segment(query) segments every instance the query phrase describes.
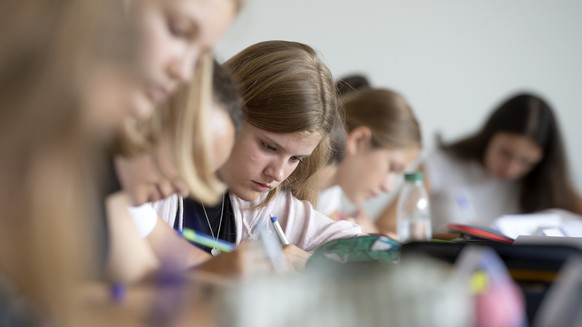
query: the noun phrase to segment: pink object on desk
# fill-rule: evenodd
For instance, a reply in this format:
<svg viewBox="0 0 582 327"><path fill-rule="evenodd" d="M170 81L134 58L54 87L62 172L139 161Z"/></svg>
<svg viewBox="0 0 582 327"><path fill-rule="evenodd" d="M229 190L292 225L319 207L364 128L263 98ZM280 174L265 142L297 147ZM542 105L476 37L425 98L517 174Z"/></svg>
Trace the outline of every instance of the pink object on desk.
<svg viewBox="0 0 582 327"><path fill-rule="evenodd" d="M519 327L524 326L524 302L520 291L514 283L493 283L488 290L481 294L475 296L476 314L476 327Z"/></svg>

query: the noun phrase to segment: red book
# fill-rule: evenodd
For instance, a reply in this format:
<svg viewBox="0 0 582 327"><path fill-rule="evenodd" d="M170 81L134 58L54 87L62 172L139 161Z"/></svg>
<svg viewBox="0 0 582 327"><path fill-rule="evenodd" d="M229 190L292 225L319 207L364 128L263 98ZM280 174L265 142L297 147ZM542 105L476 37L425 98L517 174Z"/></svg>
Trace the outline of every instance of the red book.
<svg viewBox="0 0 582 327"><path fill-rule="evenodd" d="M450 232L460 233L463 236L471 238L475 238L494 241L498 241L504 243L513 243L514 239L505 235L498 231L488 227L484 226L475 225L467 224L448 224L447 226Z"/></svg>

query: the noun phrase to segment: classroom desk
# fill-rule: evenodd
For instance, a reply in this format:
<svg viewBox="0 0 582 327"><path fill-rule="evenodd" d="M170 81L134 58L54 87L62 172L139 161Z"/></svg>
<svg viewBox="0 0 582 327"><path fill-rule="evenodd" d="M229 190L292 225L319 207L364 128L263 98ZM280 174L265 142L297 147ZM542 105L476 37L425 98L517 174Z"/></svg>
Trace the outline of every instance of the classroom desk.
<svg viewBox="0 0 582 327"><path fill-rule="evenodd" d="M110 284L98 282L90 283L80 288L77 301L78 306L75 318L82 322L82 326L205 326L212 327L217 326L214 311L214 302L216 294L222 289L229 286L230 282L214 276L196 273L188 276L177 285L161 286L159 282L147 281L127 286L125 295L119 303L115 302L112 297ZM154 312L164 312L158 315Z"/></svg>

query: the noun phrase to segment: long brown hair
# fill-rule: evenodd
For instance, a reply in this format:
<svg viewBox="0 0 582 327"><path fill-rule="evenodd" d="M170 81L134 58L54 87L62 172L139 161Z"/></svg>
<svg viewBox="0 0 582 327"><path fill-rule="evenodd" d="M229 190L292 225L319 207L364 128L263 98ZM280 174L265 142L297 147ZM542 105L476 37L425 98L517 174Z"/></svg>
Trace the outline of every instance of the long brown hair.
<svg viewBox="0 0 582 327"><path fill-rule="evenodd" d="M444 146L445 150L462 159L476 161L483 165L486 151L490 141L498 132L503 132L527 137L534 141L543 151L543 158L528 174L521 179L520 194L520 205L522 210L527 213L552 208L559 208L582 214L582 209L578 203L578 196L572 185L567 162L568 162L558 122L553 109L544 99L537 95L526 93L521 93L510 97L504 101L494 110L481 129L476 133L459 141Z"/></svg>
<svg viewBox="0 0 582 327"><path fill-rule="evenodd" d="M318 193L316 172L325 165L330 152L329 135L333 126L338 120L337 97L331 73L313 48L302 43L286 41L267 41L255 44L243 50L225 63L226 67L232 72L234 78L239 84L243 101L242 106L245 120L254 126L270 132L279 133L307 132L320 134L322 138L311 155L300 163L293 173L282 183L282 187L291 191L298 198L315 202ZM268 196L264 203L269 201L278 190L273 190Z"/></svg>

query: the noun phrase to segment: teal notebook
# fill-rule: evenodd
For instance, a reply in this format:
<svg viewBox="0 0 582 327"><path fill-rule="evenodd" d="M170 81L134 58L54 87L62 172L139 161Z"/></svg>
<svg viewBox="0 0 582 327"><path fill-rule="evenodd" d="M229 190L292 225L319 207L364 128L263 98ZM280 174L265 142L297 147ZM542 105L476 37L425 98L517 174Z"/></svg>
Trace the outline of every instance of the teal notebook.
<svg viewBox="0 0 582 327"><path fill-rule="evenodd" d="M383 235L365 235L333 240L325 243L318 248L316 250L309 259L306 265L306 269L316 266L335 264L343 265L350 264L391 265L395 263L399 258L400 250L400 242Z"/></svg>

